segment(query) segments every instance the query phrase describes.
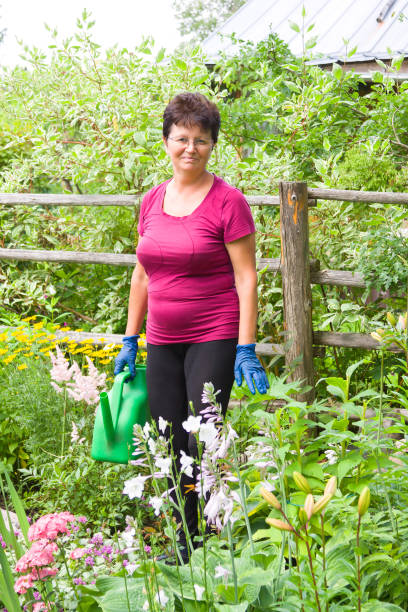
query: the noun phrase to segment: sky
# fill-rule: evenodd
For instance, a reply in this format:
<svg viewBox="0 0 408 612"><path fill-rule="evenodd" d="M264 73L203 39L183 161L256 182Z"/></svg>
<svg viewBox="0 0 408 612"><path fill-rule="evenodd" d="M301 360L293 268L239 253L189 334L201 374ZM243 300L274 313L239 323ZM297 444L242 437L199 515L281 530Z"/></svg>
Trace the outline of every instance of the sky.
<svg viewBox="0 0 408 612"><path fill-rule="evenodd" d="M155 38L158 48L165 47L169 50L173 50L181 40L172 6L172 0L0 0L0 30L7 28L6 36L0 47L0 64L12 66L23 61L18 57L22 50L15 39L21 39L26 44L35 46L45 50L52 42L50 33L44 28L44 23L57 29L62 38L72 35L76 28L76 21L81 15L84 8L91 12L95 25L93 29L93 40L106 48L115 44L131 49L141 41L143 36L151 35Z"/></svg>

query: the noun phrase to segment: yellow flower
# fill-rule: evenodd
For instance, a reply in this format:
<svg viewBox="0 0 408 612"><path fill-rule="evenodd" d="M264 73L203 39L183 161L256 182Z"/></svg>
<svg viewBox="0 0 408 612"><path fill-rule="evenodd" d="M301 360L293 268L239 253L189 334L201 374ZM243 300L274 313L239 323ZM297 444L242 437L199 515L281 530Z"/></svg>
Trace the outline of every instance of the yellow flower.
<svg viewBox="0 0 408 612"><path fill-rule="evenodd" d="M23 354L26 356L29 357L33 355L34 354L33 351L29 350L31 351L29 351Z"/></svg>
<svg viewBox="0 0 408 612"><path fill-rule="evenodd" d="M13 361L17 355L15 354L13 354L3 359L3 362L7 365Z"/></svg>
<svg viewBox="0 0 408 612"><path fill-rule="evenodd" d="M20 365L19 365L17 369L19 370L23 370L27 368L27 364L22 364Z"/></svg>
<svg viewBox="0 0 408 612"><path fill-rule="evenodd" d="M35 316L31 316L23 318L22 321L24 322L28 322L32 320L35 320L37 318L36 314Z"/></svg>
<svg viewBox="0 0 408 612"><path fill-rule="evenodd" d="M0 355L6 354L8 351L9 350L0 348Z"/></svg>
<svg viewBox="0 0 408 612"><path fill-rule="evenodd" d="M105 360L100 360L100 362L99 363L104 365L110 363L112 359L103 359Z"/></svg>
<svg viewBox="0 0 408 612"><path fill-rule="evenodd" d="M44 322L42 321L39 322L34 324L33 327L35 329L40 329L44 326Z"/></svg>

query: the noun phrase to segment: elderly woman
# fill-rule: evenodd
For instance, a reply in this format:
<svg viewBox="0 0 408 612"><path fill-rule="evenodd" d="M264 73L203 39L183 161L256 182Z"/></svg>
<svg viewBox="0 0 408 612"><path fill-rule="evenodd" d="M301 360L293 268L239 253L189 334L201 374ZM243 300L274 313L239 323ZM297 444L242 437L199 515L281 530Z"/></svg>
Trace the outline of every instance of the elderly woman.
<svg viewBox="0 0 408 612"><path fill-rule="evenodd" d="M139 335L147 311L146 337L147 341L147 388L151 415L157 422L160 416L171 424L172 442L176 457L180 457L181 451L191 455L195 453L195 438L183 429L182 424L189 416L192 406L196 414L203 408L202 395L204 382L211 382L219 392L218 399L225 415L235 374L238 385L245 379L251 392L265 393L269 385L264 371L255 354L255 343L257 312L257 278L255 260L255 229L249 205L240 191L208 171L206 167L218 138L220 116L216 105L199 93L184 93L174 97L165 109L163 120L163 144L173 166L173 177L151 189L142 200L138 228L139 240L136 252L138 260L132 276L128 312L128 321L122 349L116 360L115 375L127 364L133 374ZM193 537L197 531L197 497L191 490L185 497L185 511L188 530ZM183 491L192 481L183 473L181 482ZM186 535L179 531L182 542Z"/></svg>

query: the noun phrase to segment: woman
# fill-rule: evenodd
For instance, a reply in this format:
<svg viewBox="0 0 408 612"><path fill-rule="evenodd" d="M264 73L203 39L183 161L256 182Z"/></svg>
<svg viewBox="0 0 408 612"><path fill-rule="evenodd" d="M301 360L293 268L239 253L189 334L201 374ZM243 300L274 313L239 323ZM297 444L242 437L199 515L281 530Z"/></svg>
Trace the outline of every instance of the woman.
<svg viewBox="0 0 408 612"><path fill-rule="evenodd" d="M217 107L199 93L183 93L172 99L165 110L163 120L163 144L173 166L173 177L150 190L143 199L138 226L139 240L136 252L138 261L132 276L126 333L121 351L116 359L115 374L119 373L127 363L133 374L140 331L147 311L147 385L151 415L157 422L160 416L170 422L175 456L180 457L181 450L190 455L196 454L195 438L181 427L191 411L190 401L196 414L204 407L201 401L204 382L212 382L220 392L217 397L225 415L234 378L240 386L244 377L252 393L257 389L264 394L269 386L265 373L255 354L255 342L257 311L257 278L255 260L255 228L250 209L242 193L208 171L206 167L218 137L220 117ZM185 511L188 530L193 537L197 531L197 500L194 491L185 497ZM181 484L183 492L192 481L183 473ZM182 543L185 536L180 532Z"/></svg>

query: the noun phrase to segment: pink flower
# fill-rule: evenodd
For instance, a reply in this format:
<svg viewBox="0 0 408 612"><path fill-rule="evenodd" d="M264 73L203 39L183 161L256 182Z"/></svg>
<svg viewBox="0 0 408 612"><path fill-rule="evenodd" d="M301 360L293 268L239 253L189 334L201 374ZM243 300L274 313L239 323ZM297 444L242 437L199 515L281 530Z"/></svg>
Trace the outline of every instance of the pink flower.
<svg viewBox="0 0 408 612"><path fill-rule="evenodd" d="M58 383L66 382L71 380L72 374L72 367L69 366L69 362L64 356L58 345L56 348L57 357L52 353L50 353L50 358L52 363L52 367L50 373L52 380ZM60 389L55 386L56 390Z"/></svg>
<svg viewBox="0 0 408 612"><path fill-rule="evenodd" d="M76 401L84 401L89 405L97 404L99 400L100 391L104 389L106 384L106 374L98 372L93 363L86 355L88 366L88 375L84 375L75 361L72 367L73 377L73 381L67 384L67 390L69 395Z"/></svg>
<svg viewBox="0 0 408 612"><path fill-rule="evenodd" d="M15 582L14 587L15 592L19 593L20 594L25 594L27 591L27 589L32 588L33 584L33 580L31 574L30 574L19 577Z"/></svg>
<svg viewBox="0 0 408 612"><path fill-rule="evenodd" d="M50 603L38 602L33 605L33 612L38 612L47 611L51 610Z"/></svg>
<svg viewBox="0 0 408 612"><path fill-rule="evenodd" d="M54 562L53 553L58 550L58 546L53 542L49 542L46 540L40 540L33 543L30 549L18 560L15 568L17 572L22 573L33 567L44 566Z"/></svg>
<svg viewBox="0 0 408 612"><path fill-rule="evenodd" d="M54 576L56 575L58 571L56 568L44 567L42 568L36 569L32 571L32 576L34 580L42 580L47 577L50 576Z"/></svg>
<svg viewBox="0 0 408 612"><path fill-rule="evenodd" d="M71 551L70 556L70 558L75 560L81 558L87 551L86 549L82 548L76 548L75 550Z"/></svg>
<svg viewBox="0 0 408 612"><path fill-rule="evenodd" d="M33 541L43 539L53 540L61 533L70 533L67 524L75 520L75 516L68 512L63 512L61 513L54 513L45 515L41 517L32 525L30 527L28 531L28 540Z"/></svg>

